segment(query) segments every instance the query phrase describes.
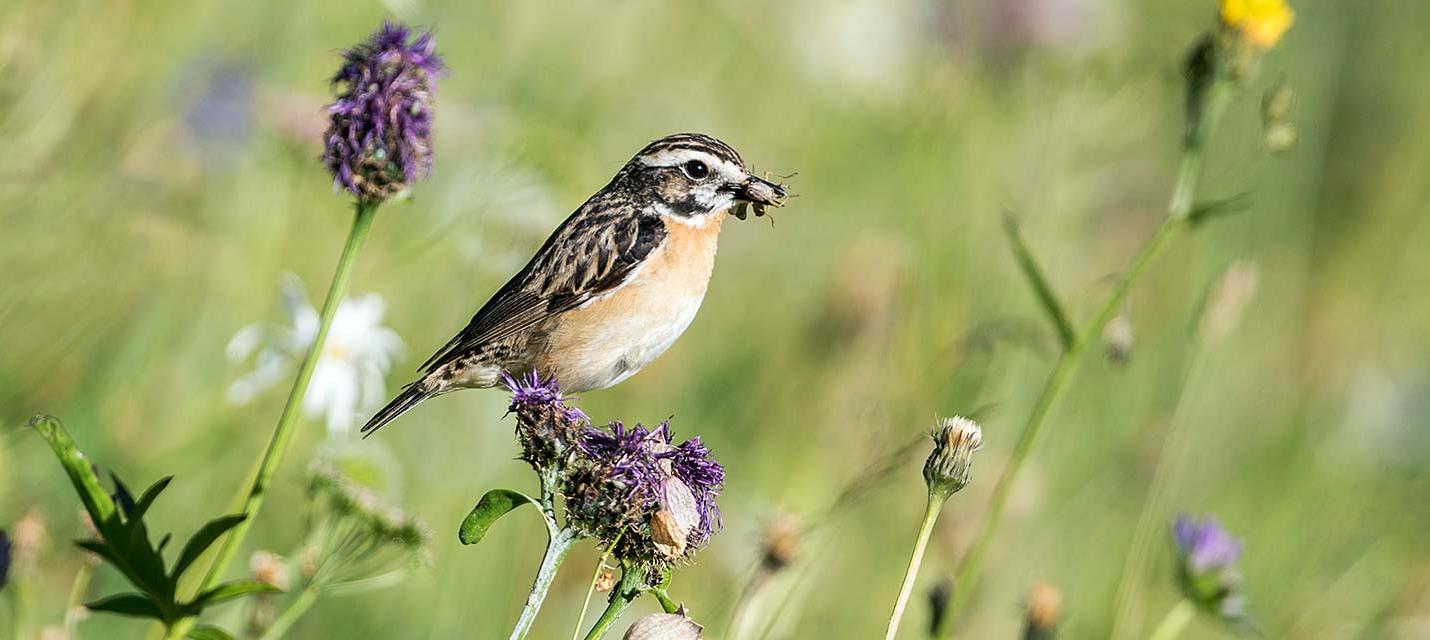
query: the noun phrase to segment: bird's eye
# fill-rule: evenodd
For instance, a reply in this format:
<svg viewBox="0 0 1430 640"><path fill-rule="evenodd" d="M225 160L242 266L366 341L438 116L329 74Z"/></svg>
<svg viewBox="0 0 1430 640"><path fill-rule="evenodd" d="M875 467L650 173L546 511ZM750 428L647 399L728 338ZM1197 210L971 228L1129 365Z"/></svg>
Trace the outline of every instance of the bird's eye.
<svg viewBox="0 0 1430 640"><path fill-rule="evenodd" d="M706 164L698 160L690 160L683 165L684 172L692 179L699 180L706 178L709 174L709 169Z"/></svg>

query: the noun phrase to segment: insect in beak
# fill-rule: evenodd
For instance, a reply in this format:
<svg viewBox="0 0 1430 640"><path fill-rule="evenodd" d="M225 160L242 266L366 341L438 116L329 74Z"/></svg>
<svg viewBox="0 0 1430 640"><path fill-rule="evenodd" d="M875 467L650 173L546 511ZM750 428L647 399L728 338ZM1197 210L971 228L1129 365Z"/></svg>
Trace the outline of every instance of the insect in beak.
<svg viewBox="0 0 1430 640"><path fill-rule="evenodd" d="M789 196L783 184L772 182L764 178L751 175L736 191L736 198L738 202L732 212L739 220L746 220L751 204L757 217L765 215L768 207L782 207Z"/></svg>

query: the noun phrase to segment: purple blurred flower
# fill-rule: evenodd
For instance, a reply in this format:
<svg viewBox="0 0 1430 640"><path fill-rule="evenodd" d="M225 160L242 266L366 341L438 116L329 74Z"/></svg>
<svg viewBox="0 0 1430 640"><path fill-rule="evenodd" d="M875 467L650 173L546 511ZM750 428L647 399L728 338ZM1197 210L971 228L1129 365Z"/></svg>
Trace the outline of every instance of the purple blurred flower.
<svg viewBox="0 0 1430 640"><path fill-rule="evenodd" d="M11 543L7 533L3 530L0 530L0 589L3 589L7 582L8 573L11 562Z"/></svg>
<svg viewBox="0 0 1430 640"><path fill-rule="evenodd" d="M614 421L606 430L586 427L577 447L580 454L573 464L564 493L568 514L575 525L607 546L621 538L614 552L619 558L659 565L686 558L705 545L720 525L720 514L715 501L723 485L724 471L697 437L674 446L668 421L651 430L639 424L631 428Z"/></svg>
<svg viewBox="0 0 1430 640"><path fill-rule="evenodd" d="M325 137L324 162L335 177L335 186L356 195L361 202L378 203L404 191L411 183L430 174L432 159L432 96L438 76L445 70L441 59L435 52L433 35L425 31L409 42L411 32L403 25L386 22L369 39L344 53L344 63L332 80L340 92L335 102L328 107L330 124Z"/></svg>
<svg viewBox="0 0 1430 640"><path fill-rule="evenodd" d="M1186 516L1178 517L1173 527L1173 535L1177 548L1179 582L1186 597L1204 609L1228 621L1244 621L1246 617L1245 600L1241 592L1241 578L1236 566L1242 554L1242 543L1230 534L1212 517L1198 519Z"/></svg>

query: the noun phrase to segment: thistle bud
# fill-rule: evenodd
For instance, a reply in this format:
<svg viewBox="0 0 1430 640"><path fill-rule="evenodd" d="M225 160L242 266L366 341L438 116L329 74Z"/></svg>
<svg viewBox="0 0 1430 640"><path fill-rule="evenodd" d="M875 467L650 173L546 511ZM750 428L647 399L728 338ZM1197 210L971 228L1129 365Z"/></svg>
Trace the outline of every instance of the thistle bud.
<svg viewBox="0 0 1430 640"><path fill-rule="evenodd" d="M1060 618L1062 603L1062 594L1058 588L1048 583L1038 582L1031 587L1025 614L1025 640L1050 640L1056 636L1056 629Z"/></svg>
<svg viewBox="0 0 1430 640"><path fill-rule="evenodd" d="M970 480L972 454L981 447L982 429L975 421L959 416L942 419L939 425L931 435L935 447L924 465L923 474L931 494L945 498L962 489Z"/></svg>
<svg viewBox="0 0 1430 640"><path fill-rule="evenodd" d="M623 637L624 640L698 640L702 636L703 627L689 618L682 610L673 614L660 613L652 614L640 619L631 626Z"/></svg>

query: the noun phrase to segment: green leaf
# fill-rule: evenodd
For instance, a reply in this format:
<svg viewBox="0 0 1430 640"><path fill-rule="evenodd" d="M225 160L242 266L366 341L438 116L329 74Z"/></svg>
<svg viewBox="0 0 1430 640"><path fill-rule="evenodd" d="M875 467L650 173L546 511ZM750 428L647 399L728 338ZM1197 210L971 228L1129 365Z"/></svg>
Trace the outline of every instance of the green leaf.
<svg viewBox="0 0 1430 640"><path fill-rule="evenodd" d="M193 611L195 615L208 606L224 602L252 594L280 592L279 589L268 583L255 580L238 580L219 585L199 595L189 606Z"/></svg>
<svg viewBox="0 0 1430 640"><path fill-rule="evenodd" d="M125 517L126 522L136 520L134 513L136 506L137 506L132 494L116 473L111 470L110 474L112 482L115 487L115 492L114 497L118 503Z"/></svg>
<svg viewBox="0 0 1430 640"><path fill-rule="evenodd" d="M459 532L459 539L462 544L470 545L480 542L492 525L505 514L525 504L537 504L533 498L516 491L505 489L495 489L486 493L461 524Z"/></svg>
<svg viewBox="0 0 1430 640"><path fill-rule="evenodd" d="M1049 321L1056 331L1064 351L1070 349L1076 340L1075 331L1055 293L1021 234L1016 220L1009 216L1004 220L1004 230L1012 252L1020 268L1032 289Z"/></svg>
<svg viewBox="0 0 1430 640"><path fill-rule="evenodd" d="M208 522L191 537L182 550L172 572L172 576L175 580L184 573L191 564L195 561L221 536L229 530L245 520L247 516L242 514L236 514L217 518Z"/></svg>
<svg viewBox="0 0 1430 640"><path fill-rule="evenodd" d="M133 518L142 518L152 504L158 496L170 483L173 479L173 476L165 476L146 489L135 505Z"/></svg>
<svg viewBox="0 0 1430 640"><path fill-rule="evenodd" d="M42 415L32 418L29 424L45 438L56 455L70 479L97 528L107 535L116 511L114 501L103 488L89 460L77 447L58 419Z"/></svg>
<svg viewBox="0 0 1430 640"><path fill-rule="evenodd" d="M158 607L146 597L136 593L127 593L105 597L84 605L92 611L108 612L123 615L151 618L163 621L163 615Z"/></svg>
<svg viewBox="0 0 1430 640"><path fill-rule="evenodd" d="M209 625L204 625L196 627L188 632L187 637L191 640L233 640L233 637L225 631L218 627Z"/></svg>

